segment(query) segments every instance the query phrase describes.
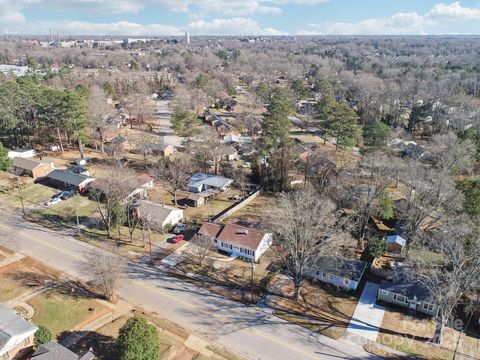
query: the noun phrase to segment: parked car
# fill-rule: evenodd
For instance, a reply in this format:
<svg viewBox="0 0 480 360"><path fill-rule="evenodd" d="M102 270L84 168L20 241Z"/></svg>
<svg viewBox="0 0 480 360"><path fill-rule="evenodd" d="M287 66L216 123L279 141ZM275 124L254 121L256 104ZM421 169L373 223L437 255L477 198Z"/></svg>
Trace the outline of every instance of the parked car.
<svg viewBox="0 0 480 360"><path fill-rule="evenodd" d="M66 200L76 195L76 191L75 190L71 190L69 191L64 191L59 194L60 199L62 200Z"/></svg>
<svg viewBox="0 0 480 360"><path fill-rule="evenodd" d="M184 239L184 235L180 235L182 234L178 235L177 235L168 239L168 243L169 242L173 244L177 244L183 241Z"/></svg>
<svg viewBox="0 0 480 360"><path fill-rule="evenodd" d="M244 162L242 165L243 168L251 168L251 163L249 162Z"/></svg>
<svg viewBox="0 0 480 360"><path fill-rule="evenodd" d="M179 234L184 231L187 230L188 226L186 224L180 223L181 224L177 224L173 230L174 235L175 234Z"/></svg>
<svg viewBox="0 0 480 360"><path fill-rule="evenodd" d="M63 200L59 197L54 197L45 204L47 206L52 206L62 201Z"/></svg>

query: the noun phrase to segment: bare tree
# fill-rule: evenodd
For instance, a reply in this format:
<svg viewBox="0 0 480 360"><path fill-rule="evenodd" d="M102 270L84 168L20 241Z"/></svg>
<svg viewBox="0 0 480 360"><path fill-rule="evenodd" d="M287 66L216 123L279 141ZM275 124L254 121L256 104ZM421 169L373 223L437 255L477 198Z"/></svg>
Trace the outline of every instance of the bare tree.
<svg viewBox="0 0 480 360"><path fill-rule="evenodd" d="M473 156L476 150L474 144L469 140L460 141L454 133L451 132L443 135L435 135L433 138L431 150L434 156L435 164L439 170L447 175L450 174L456 174L460 173L471 166L473 163Z"/></svg>
<svg viewBox="0 0 480 360"><path fill-rule="evenodd" d="M115 249L111 248L108 252L99 250L93 252L88 255L88 272L91 277L92 285L104 296L111 301L115 299L115 292L118 281L123 271L124 265L122 258L115 254Z"/></svg>
<svg viewBox="0 0 480 360"><path fill-rule="evenodd" d="M309 265L331 250L332 242L327 239L335 232L333 225L335 221L334 214L335 207L331 201L321 197L315 192L307 189L280 195L280 206L271 226L276 241L283 250L286 273L294 282L294 298L298 298L300 288L305 280Z"/></svg>
<svg viewBox="0 0 480 360"><path fill-rule="evenodd" d="M109 118L113 115L113 109L109 106L107 101L107 97L103 89L97 86L92 86L90 89L89 104L88 108L90 119L91 117L94 133L98 135L100 143L101 152L104 153L105 152L104 145L106 141L105 137L105 133L108 123Z"/></svg>
<svg viewBox="0 0 480 360"><path fill-rule="evenodd" d="M189 180L193 173L193 166L191 158L186 155L184 156L178 156L174 159L165 158L161 158L152 170L152 175L159 180L159 182L174 198L175 205L178 206L177 197L178 191L185 189Z"/></svg>
<svg viewBox="0 0 480 360"><path fill-rule="evenodd" d="M450 319L460 302L472 300L478 303L478 290L480 290L480 240L464 225L466 221L460 218L455 218L454 221L449 222L446 231L432 233L426 245L428 251L435 251L435 261L423 256L410 257L409 262L412 267L410 276L420 282L429 290L432 301L439 305L438 321L435 335L433 339L434 343L440 343L444 327ZM464 298L468 294L472 294L475 297Z"/></svg>
<svg viewBox="0 0 480 360"><path fill-rule="evenodd" d="M187 253L191 255L197 262L201 266L203 266L207 258L215 248L210 237L205 236L197 234L189 241L186 249Z"/></svg>

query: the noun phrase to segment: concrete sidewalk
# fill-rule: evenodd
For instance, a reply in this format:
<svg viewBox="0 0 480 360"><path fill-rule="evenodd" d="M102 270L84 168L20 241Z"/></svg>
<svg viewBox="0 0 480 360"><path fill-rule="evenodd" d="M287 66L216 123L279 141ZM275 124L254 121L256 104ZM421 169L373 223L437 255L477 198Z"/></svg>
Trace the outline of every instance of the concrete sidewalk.
<svg viewBox="0 0 480 360"><path fill-rule="evenodd" d="M384 308L376 304L377 294L378 294L379 284L367 282L358 303L347 330L347 333L365 338L366 339L375 342L384 316Z"/></svg>

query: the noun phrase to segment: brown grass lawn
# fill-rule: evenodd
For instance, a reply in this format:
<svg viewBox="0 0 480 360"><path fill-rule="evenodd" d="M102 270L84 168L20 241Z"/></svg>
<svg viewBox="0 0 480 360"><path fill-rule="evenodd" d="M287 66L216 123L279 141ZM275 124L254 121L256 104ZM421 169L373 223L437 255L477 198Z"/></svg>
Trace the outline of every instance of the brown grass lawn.
<svg viewBox="0 0 480 360"><path fill-rule="evenodd" d="M111 310L111 309L101 304L93 298L68 292L68 290L64 291L52 290L36 296L27 302L34 308L35 312L32 322L38 325L42 325L48 328L53 334L56 337L65 331L77 330Z"/></svg>
<svg viewBox="0 0 480 360"><path fill-rule="evenodd" d="M35 206L42 205L49 200L50 200L53 195L59 191L46 186L39 184L35 184L30 182L25 185L21 190L21 195L23 198L25 208L27 209L31 208ZM17 190L13 190L8 193L0 195L0 202L9 204L9 205L19 209L21 209L21 202Z"/></svg>
<svg viewBox="0 0 480 360"><path fill-rule="evenodd" d="M0 267L0 301L4 302L12 300L44 284L49 280L53 280L58 274L33 260L30 258L24 258L20 260L2 267Z"/></svg>
<svg viewBox="0 0 480 360"><path fill-rule="evenodd" d="M435 330L435 320L427 317L423 318L407 315L401 310L387 308L383 320L380 333L377 341L392 348L414 355L422 359L451 359L458 339L459 333L451 328L445 328L442 338L441 347L426 343L434 334ZM480 342L478 338L478 332L474 338L470 332L468 335L462 335L462 340L459 347L459 352L476 358L480 357Z"/></svg>
<svg viewBox="0 0 480 360"><path fill-rule="evenodd" d="M255 224L266 224L271 216L273 216L274 212L278 205L278 201L275 196L268 194L264 194L262 193L250 203L235 213L224 221L226 223L230 223L234 222L243 221Z"/></svg>
<svg viewBox="0 0 480 360"><path fill-rule="evenodd" d="M276 302L277 306L275 312L276 315L286 320L308 328L312 330L336 339L342 337L348 325L357 305L358 299L354 296L329 287L322 288L318 284L310 283L306 283L301 290L301 295L299 300L295 301L289 297L279 298Z"/></svg>

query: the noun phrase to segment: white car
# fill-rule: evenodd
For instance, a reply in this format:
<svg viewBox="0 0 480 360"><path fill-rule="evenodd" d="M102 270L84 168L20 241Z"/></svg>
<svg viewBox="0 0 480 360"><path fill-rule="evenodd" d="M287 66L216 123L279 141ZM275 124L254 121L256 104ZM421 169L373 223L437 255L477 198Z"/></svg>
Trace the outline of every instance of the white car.
<svg viewBox="0 0 480 360"><path fill-rule="evenodd" d="M46 203L46 206L51 206L56 204L62 201L63 200L59 197L56 197L50 200Z"/></svg>

